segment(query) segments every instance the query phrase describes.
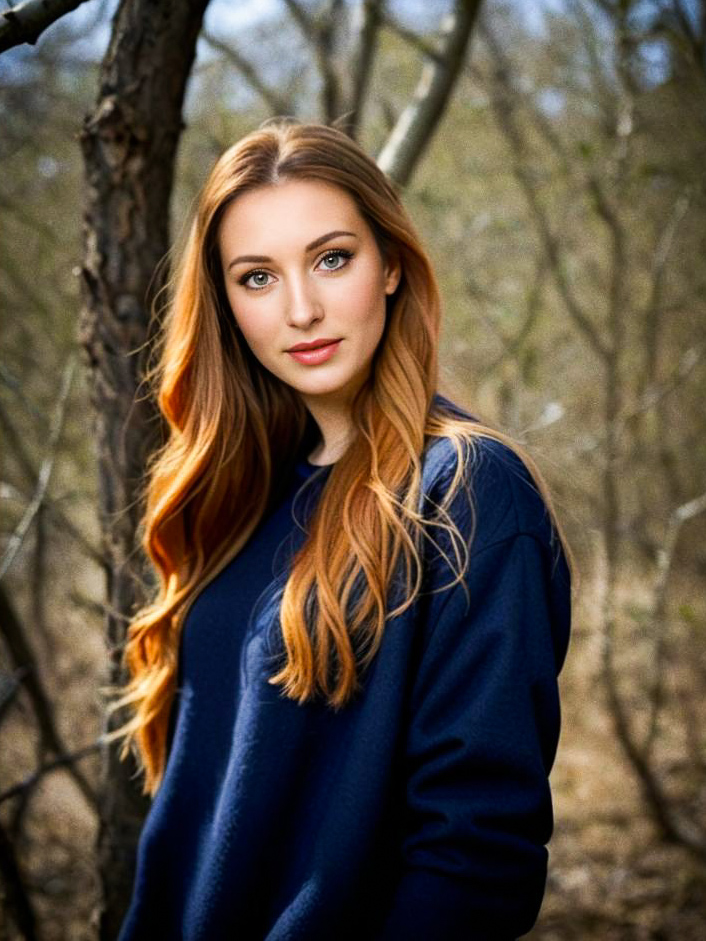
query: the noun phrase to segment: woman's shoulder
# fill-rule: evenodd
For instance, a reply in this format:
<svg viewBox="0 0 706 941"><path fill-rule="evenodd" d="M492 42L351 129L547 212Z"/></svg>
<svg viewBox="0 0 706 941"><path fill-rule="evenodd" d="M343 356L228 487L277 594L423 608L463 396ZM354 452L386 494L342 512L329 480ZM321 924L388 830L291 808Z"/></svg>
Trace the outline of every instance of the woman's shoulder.
<svg viewBox="0 0 706 941"><path fill-rule="evenodd" d="M508 437L486 427L474 417L439 395L444 406L451 405L456 418L467 419L470 433L459 440L450 435L432 438L424 450L422 488L425 499L438 506L457 481L458 485L447 509L459 529L473 532L474 552L504 539L522 535L532 536L547 544L555 542L556 535L546 495L546 486L538 477L537 468L530 469L531 458Z"/></svg>

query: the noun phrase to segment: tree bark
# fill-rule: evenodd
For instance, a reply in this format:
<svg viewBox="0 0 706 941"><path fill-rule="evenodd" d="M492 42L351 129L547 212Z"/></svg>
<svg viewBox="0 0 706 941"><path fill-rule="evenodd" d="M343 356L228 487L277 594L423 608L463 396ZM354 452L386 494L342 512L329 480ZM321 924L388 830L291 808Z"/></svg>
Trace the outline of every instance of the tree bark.
<svg viewBox="0 0 706 941"><path fill-rule="evenodd" d="M137 531L141 508L140 494L146 459L158 441L160 427L154 404L140 387L145 357L144 346L156 324L150 320L150 303L163 281L164 270L154 276L169 247L169 209L176 153L182 128L182 106L207 0L122 0L114 18L111 39L101 69L98 99L92 112L86 116L81 134L86 176L86 199L84 217L83 305L79 336L89 365L99 480L99 511L104 552L108 561L106 626L110 684L125 682L120 663L127 621L144 599L143 590L149 576L138 546ZM132 892L136 841L148 804L133 780L134 765L118 761L116 745L103 752L98 851L103 898L99 921L101 938L115 940Z"/></svg>

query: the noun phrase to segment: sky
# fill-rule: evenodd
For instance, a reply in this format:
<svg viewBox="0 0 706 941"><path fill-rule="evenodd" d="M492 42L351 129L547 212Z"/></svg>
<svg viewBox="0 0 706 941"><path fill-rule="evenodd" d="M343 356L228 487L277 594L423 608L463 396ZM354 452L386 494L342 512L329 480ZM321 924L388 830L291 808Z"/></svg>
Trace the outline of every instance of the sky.
<svg viewBox="0 0 706 941"><path fill-rule="evenodd" d="M38 42L38 46L49 36L64 26L72 31L71 56L93 60L100 58L108 44L111 20L119 0L89 0L48 29ZM211 0L206 12L205 24L216 34L235 38L251 24L280 15L287 16L282 0ZM411 28L435 28L443 11L450 8L452 0L388 0L391 14ZM33 47L25 44L0 55L0 81L11 81L13 77L21 78L22 71L31 61ZM523 18L527 27L536 30L541 29L544 9L562 8L562 0L512 0L511 4ZM96 24L97 15L101 21Z"/></svg>
<svg viewBox="0 0 706 941"><path fill-rule="evenodd" d="M27 70L31 69L35 51L44 42L60 35L62 30L69 34L71 60L99 61L108 45L112 18L119 0L88 0L51 27L40 38L36 47L25 44L0 55L0 84L8 85L26 80ZM279 17L289 17L282 0L211 0L206 11L205 24L209 31L247 51L247 30L251 25ZM452 0L388 0L388 9L395 18L410 28L422 31L436 29L444 12L451 8ZM534 33L542 33L545 13L564 9L568 0L486 0L487 5L494 6L501 3L514 11L523 21L524 27ZM658 42L652 48L645 45L646 68L652 71L656 82L662 79L666 60ZM198 46L199 62L207 61L214 53L203 39ZM658 0L645 0L636 7L653 17ZM695 0L684 0L685 8L693 12ZM318 0L302 0L307 7L318 6ZM351 6L358 0L346 0Z"/></svg>

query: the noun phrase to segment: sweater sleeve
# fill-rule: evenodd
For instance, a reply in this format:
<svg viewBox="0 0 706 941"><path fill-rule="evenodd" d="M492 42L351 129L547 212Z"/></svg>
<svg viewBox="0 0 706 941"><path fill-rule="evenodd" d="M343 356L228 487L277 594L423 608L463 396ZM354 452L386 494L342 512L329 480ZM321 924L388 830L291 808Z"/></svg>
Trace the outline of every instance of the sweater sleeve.
<svg viewBox="0 0 706 941"><path fill-rule="evenodd" d="M510 941L529 931L537 917L544 893L548 854L546 847L554 825L549 780L561 726L557 678L567 650L570 617L570 577L563 555L537 532L521 532L516 527L472 553L465 581L470 601L461 582L445 594L429 631L413 686L406 744L406 802L400 864L390 905L375 941Z"/></svg>

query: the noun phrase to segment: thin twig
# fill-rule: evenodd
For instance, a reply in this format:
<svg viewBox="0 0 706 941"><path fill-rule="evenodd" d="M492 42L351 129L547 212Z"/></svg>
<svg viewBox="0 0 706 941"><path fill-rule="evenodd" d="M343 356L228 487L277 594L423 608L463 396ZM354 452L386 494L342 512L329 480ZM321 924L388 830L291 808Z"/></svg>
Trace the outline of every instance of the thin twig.
<svg viewBox="0 0 706 941"><path fill-rule="evenodd" d="M67 753L55 720L52 704L43 683L35 654L28 640L26 629L20 618L4 585L0 582L0 632L15 668L23 672L23 687L29 698L36 717L39 730L37 748L39 757L47 750L60 757ZM98 799L92 786L78 768L70 764L69 772L91 808L95 810L98 804Z"/></svg>
<svg viewBox="0 0 706 941"><path fill-rule="evenodd" d="M676 508L671 514L664 541L658 552L657 561L657 574L654 587L648 629L654 639L655 649L653 660L653 677L648 696L650 707L650 715L643 749L646 756L650 755L655 741L659 714L663 701L663 663L666 639L667 609L667 593L677 545L681 529L685 522L706 511L706 492L698 497Z"/></svg>
<svg viewBox="0 0 706 941"><path fill-rule="evenodd" d="M67 401L76 364L76 354L72 353L63 371L61 386L51 425L47 453L40 467L34 494L23 516L11 537L0 562L0 580L4 577L12 564L42 503L52 472L65 415Z"/></svg>
<svg viewBox="0 0 706 941"><path fill-rule="evenodd" d="M393 32L431 61L440 65L443 65L443 56L442 52L424 37L404 26L395 19L386 14L382 14L381 20L384 27Z"/></svg>
<svg viewBox="0 0 706 941"><path fill-rule="evenodd" d="M211 47L225 55L228 60L241 74L252 88L266 101L274 115L289 115L293 114L292 102L276 90L270 87L263 81L256 68L234 47L215 36L207 30L202 30L202 36Z"/></svg>
<svg viewBox="0 0 706 941"><path fill-rule="evenodd" d="M99 740L74 752L62 755L42 765L23 780L0 793L0 804L7 800L31 790L49 773L61 769L78 761L85 757L98 751L103 747L103 743Z"/></svg>
<svg viewBox="0 0 706 941"><path fill-rule="evenodd" d="M525 147L517 118L513 94L514 84L511 80L511 64L486 20L482 22L480 30L495 66L491 96L491 106L498 125L509 145L513 159L512 166L513 172L523 192L547 257L555 284L568 313L603 362L611 354L604 339L580 303L568 278L560 251L558 238L552 231L547 212L540 199L535 181L525 164Z"/></svg>

